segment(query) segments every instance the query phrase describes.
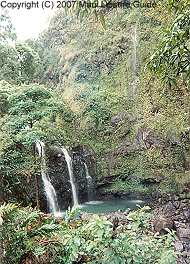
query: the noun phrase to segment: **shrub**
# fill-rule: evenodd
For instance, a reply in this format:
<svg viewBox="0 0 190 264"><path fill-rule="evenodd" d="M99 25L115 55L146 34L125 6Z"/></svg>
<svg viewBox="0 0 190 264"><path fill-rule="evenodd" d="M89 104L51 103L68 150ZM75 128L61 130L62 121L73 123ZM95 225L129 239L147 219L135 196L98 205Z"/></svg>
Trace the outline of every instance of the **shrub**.
<svg viewBox="0 0 190 264"><path fill-rule="evenodd" d="M73 219L74 212L69 212L66 219L57 219L50 215L45 215L39 211L34 210L30 207L22 208L14 204L5 204L0 207L0 224L1 228L0 241L4 250L4 264L16 264L27 258L35 261L34 263L54 263L58 264L87 263L102 263L130 264L155 263L174 264L176 260L173 247L174 236L172 232L162 237L156 236L149 230L151 214L149 207L145 207L134 212L129 213L128 218L128 223L125 227L125 231L119 231L120 229L113 231L113 225L103 216L94 215L88 220L82 221L79 219Z"/></svg>

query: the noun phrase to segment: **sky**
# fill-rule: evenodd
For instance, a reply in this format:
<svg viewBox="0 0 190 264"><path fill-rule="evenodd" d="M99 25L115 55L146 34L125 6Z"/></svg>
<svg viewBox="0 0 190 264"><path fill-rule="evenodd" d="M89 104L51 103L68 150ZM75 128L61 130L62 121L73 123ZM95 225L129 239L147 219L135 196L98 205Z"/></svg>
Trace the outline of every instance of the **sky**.
<svg viewBox="0 0 190 264"><path fill-rule="evenodd" d="M23 41L30 38L36 38L44 29L48 27L49 22L52 15L53 11L47 9L45 10L41 9L43 8L36 9L32 9L28 10L23 8L19 10L14 10L8 9L8 11L12 19L12 21L13 25L16 30L18 40ZM14 0L13 0L11 1L18 2Z"/></svg>

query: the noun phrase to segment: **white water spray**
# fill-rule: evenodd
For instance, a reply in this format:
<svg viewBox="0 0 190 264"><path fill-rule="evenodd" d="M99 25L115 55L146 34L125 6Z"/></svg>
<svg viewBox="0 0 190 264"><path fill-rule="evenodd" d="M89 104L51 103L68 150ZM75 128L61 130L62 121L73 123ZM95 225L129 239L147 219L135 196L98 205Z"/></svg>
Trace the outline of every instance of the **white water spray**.
<svg viewBox="0 0 190 264"><path fill-rule="evenodd" d="M74 207L78 206L78 199L75 183L74 179L73 172L72 160L67 150L63 146L61 149L63 153L64 154L68 169L70 180L72 192L73 199L73 203Z"/></svg>
<svg viewBox="0 0 190 264"><path fill-rule="evenodd" d="M48 174L47 171L47 169L45 157L45 145L43 142L39 141L37 142L36 143L36 148L41 159L41 173L42 179L44 186L45 191L48 203L48 206L55 216L56 215L58 214L60 210L59 209L56 192L52 184Z"/></svg>

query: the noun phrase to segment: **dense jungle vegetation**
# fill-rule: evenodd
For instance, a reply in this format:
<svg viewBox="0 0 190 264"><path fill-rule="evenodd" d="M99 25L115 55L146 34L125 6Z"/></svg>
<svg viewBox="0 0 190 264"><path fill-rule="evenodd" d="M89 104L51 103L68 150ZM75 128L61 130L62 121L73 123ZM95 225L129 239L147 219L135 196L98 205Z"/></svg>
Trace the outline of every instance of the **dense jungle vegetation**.
<svg viewBox="0 0 190 264"><path fill-rule="evenodd" d="M36 39L29 39L22 43L17 40L13 22L7 13L0 15L0 205L0 263L6 264L47 263L99 263L172 264L177 263L177 254L172 246L176 235L171 231L163 235L155 234L151 227L154 212L147 206L127 215L127 223L115 231L115 225L105 217L95 216L91 219L81 220L78 211L68 209L66 220L61 220L44 214L38 210L38 197L35 193L36 180L40 170L40 162L34 151L35 142L40 139L50 145L64 145L70 147L85 145L92 149L96 159L97 179L97 191L103 197L109 195L122 197L131 194L135 194L152 199L172 195L190 199L190 57L190 4L188 0L157 0L155 7L133 8L108 8L63 10L55 13L47 29Z"/></svg>

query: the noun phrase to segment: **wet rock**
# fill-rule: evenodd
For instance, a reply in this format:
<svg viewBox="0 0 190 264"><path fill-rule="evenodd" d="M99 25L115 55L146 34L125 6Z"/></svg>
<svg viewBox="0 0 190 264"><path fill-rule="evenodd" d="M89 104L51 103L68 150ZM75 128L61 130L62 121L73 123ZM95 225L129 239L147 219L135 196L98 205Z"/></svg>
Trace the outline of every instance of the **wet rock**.
<svg viewBox="0 0 190 264"><path fill-rule="evenodd" d="M170 203L167 203L164 209L164 211L167 215L171 216L175 215L176 211L176 208L172 202L168 202Z"/></svg>
<svg viewBox="0 0 190 264"><path fill-rule="evenodd" d="M183 240L183 239L187 240L185 239L190 239L190 226L187 226L184 228L181 227L177 228L177 232L176 232L178 237Z"/></svg>
<svg viewBox="0 0 190 264"><path fill-rule="evenodd" d="M64 154L61 148L56 146L50 146L46 145L46 160L48 169L48 173L52 183L55 189L57 196L58 203L61 211L67 208L73 204L72 191L68 167ZM70 149L67 148L72 159L73 174L74 176L76 188L78 193L78 197L79 203L82 203L88 201L88 185L84 163L88 166L90 175L93 181L93 186L95 190L96 186L95 185L96 181L95 177L96 173L96 162L95 155L92 149L86 146L81 145L77 145ZM44 196L44 199L40 199L40 201L45 201L45 206L40 206L42 210L47 212L46 198ZM44 190L43 185L41 180L41 176L39 176L40 190Z"/></svg>
<svg viewBox="0 0 190 264"><path fill-rule="evenodd" d="M155 209L154 212L155 218L154 216L153 223L154 231L161 233L164 233L166 226L167 228L176 230L177 238L174 245L175 251L180 254L177 258L177 264L190 264L190 215L189 217L190 209L190 203L189 199L182 199L181 197L169 196L166 197L160 201L160 206ZM173 225L172 227L172 223L173 221Z"/></svg>
<svg viewBox="0 0 190 264"><path fill-rule="evenodd" d="M160 147L164 146L164 141L155 134L154 131L151 130L147 128L143 129L142 130L142 139L147 149L151 148L152 146L156 147Z"/></svg>
<svg viewBox="0 0 190 264"><path fill-rule="evenodd" d="M152 178L152 177L141 180L141 183L147 186L151 186L149 185L160 183L164 178L160 176L156 177Z"/></svg>
<svg viewBox="0 0 190 264"><path fill-rule="evenodd" d="M175 229L177 229L181 227L181 228L185 228L187 226L185 224L178 221L174 221L174 225Z"/></svg>
<svg viewBox="0 0 190 264"><path fill-rule="evenodd" d="M189 261L184 259L183 257L179 257L177 261L177 264L189 264ZM187 263L187 261L188 261L188 262Z"/></svg>
<svg viewBox="0 0 190 264"><path fill-rule="evenodd" d="M183 241L183 245L185 250L188 252L189 252L189 257L190 255L190 241Z"/></svg>
<svg viewBox="0 0 190 264"><path fill-rule="evenodd" d="M176 251L181 252L183 251L184 247L183 248L183 243L180 241L178 240L176 241L174 246Z"/></svg>
<svg viewBox="0 0 190 264"><path fill-rule="evenodd" d="M87 221L91 219L92 218L92 214L84 212L81 212L80 217L82 221Z"/></svg>
<svg viewBox="0 0 190 264"><path fill-rule="evenodd" d="M111 119L111 122L112 126L116 126L125 119L126 113L125 112L122 112L118 113L115 117L114 115Z"/></svg>
<svg viewBox="0 0 190 264"><path fill-rule="evenodd" d="M184 211L183 213L186 219L186 220L190 220L190 208L189 208L185 210Z"/></svg>
<svg viewBox="0 0 190 264"><path fill-rule="evenodd" d="M177 210L180 206L180 202L179 201L175 201L173 204Z"/></svg>
<svg viewBox="0 0 190 264"><path fill-rule="evenodd" d="M161 234L166 233L168 229L171 230L174 228L174 224L172 219L171 218L167 218L163 216L157 216L157 218L153 220L153 227L155 231Z"/></svg>

